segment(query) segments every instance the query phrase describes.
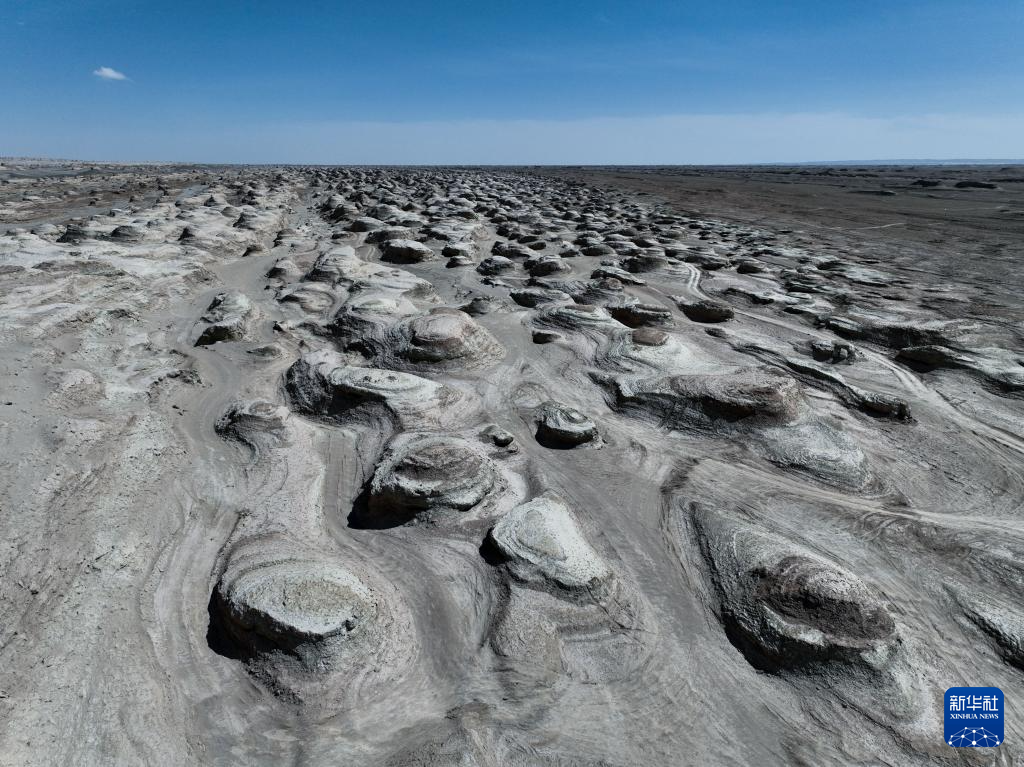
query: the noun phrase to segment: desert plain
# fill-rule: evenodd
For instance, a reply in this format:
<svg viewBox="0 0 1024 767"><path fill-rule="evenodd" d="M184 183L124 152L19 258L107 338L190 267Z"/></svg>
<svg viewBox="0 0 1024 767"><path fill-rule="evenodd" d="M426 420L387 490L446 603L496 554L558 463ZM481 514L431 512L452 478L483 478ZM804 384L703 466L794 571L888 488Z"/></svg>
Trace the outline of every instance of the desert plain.
<svg viewBox="0 0 1024 767"><path fill-rule="evenodd" d="M1017 764L1024 755L1024 167L1014 165L476 168L126 165L5 159L0 169L0 756L2 765L217 765L544 766ZM1007 694L1006 743L993 749L951 749L942 740L942 692L957 685L998 686Z"/></svg>

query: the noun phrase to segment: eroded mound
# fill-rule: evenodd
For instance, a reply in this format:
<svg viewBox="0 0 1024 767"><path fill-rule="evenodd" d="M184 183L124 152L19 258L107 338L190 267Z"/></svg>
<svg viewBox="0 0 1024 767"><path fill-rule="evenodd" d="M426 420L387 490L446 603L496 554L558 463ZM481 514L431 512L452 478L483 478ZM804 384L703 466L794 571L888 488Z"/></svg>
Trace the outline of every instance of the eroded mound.
<svg viewBox="0 0 1024 767"><path fill-rule="evenodd" d="M500 485L498 472L492 461L474 444L458 437L429 434L402 435L390 445L377 467L369 487L368 520L381 525L402 524L425 512L468 511L479 504Z"/></svg>
<svg viewBox="0 0 1024 767"><path fill-rule="evenodd" d="M218 433L244 443L257 454L262 453L279 446L285 438L287 420L290 414L287 408L265 400L234 402L214 425Z"/></svg>
<svg viewBox="0 0 1024 767"><path fill-rule="evenodd" d="M753 425L783 424L795 420L800 410L801 398L799 386L794 379L759 369L746 369L741 371L719 374L676 375L658 379L619 378L615 384L616 403L621 408L640 410L656 418L665 425L674 428L710 428L717 423Z"/></svg>
<svg viewBox="0 0 1024 767"><path fill-rule="evenodd" d="M390 347L389 353L411 367L432 367L472 369L491 366L504 357L505 349L487 330L465 312L455 309L440 307L418 316L398 323L389 334Z"/></svg>
<svg viewBox="0 0 1024 767"><path fill-rule="evenodd" d="M459 394L445 386L409 373L350 365L336 352L324 350L305 354L289 368L285 375L285 387L294 408L307 415L335 420L374 421L384 418L394 419L403 425L452 417L452 411L463 407L465 403Z"/></svg>
<svg viewBox="0 0 1024 767"><path fill-rule="evenodd" d="M623 325L615 320L605 308L590 304L572 304L574 305L557 306L538 313L534 321L540 328L549 328L586 333L603 333L623 329Z"/></svg>
<svg viewBox="0 0 1024 767"><path fill-rule="evenodd" d="M539 443L547 447L566 449L593 442L598 436L598 426L587 416L574 408L550 400L542 405L537 415L537 427L536 436Z"/></svg>
<svg viewBox="0 0 1024 767"><path fill-rule="evenodd" d="M417 263L438 258L431 248L415 240L403 239L390 239L384 243L382 256L383 260L395 263Z"/></svg>
<svg viewBox="0 0 1024 767"><path fill-rule="evenodd" d="M371 592L358 578L338 565L322 561L285 560L262 563L238 562L228 566L217 587L218 604L226 623L235 639L255 651L266 651L272 647L290 652L309 651L332 640L347 638L374 619L376 608Z"/></svg>
<svg viewBox="0 0 1024 767"><path fill-rule="evenodd" d="M585 538L573 513L563 501L554 497L540 497L514 508L503 517L488 534L488 540L500 554L515 578L525 583L554 586L568 591L587 591L597 594L606 589L613 575L608 566Z"/></svg>
<svg viewBox="0 0 1024 767"><path fill-rule="evenodd" d="M244 294L237 292L225 292L216 295L201 319L204 324L195 343L196 346L205 346L224 341L235 341L244 339L255 311L251 302Z"/></svg>
<svg viewBox="0 0 1024 767"><path fill-rule="evenodd" d="M731 639L754 666L773 671L799 668L833 662L853 663L868 668L881 668L890 662L900 644L894 620L880 597L856 575L795 543L723 519L718 513L695 504L691 508L693 528L717 596L720 617Z"/></svg>

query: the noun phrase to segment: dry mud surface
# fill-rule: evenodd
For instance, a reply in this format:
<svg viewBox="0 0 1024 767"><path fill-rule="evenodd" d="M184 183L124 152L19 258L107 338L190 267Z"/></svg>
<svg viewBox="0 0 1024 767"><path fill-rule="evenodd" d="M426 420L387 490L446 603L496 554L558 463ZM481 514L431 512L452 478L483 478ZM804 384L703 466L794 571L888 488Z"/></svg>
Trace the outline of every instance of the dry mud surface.
<svg viewBox="0 0 1024 767"><path fill-rule="evenodd" d="M1013 764L1022 759L1024 671L1024 376L1019 199L1007 180L988 188L954 186L977 171L887 194L856 194L862 181L833 179L822 213L794 200L815 180L761 181L722 204L667 172L77 166L6 164L0 175L0 429L0 763L7 765L454 765ZM1001 686L1008 701L1006 744L997 749L953 750L942 743L942 691L954 685ZM987 208L990 216L925 218L919 192ZM730 189L754 182L707 171L698 183ZM904 226L872 218L874 208L893 199Z"/></svg>

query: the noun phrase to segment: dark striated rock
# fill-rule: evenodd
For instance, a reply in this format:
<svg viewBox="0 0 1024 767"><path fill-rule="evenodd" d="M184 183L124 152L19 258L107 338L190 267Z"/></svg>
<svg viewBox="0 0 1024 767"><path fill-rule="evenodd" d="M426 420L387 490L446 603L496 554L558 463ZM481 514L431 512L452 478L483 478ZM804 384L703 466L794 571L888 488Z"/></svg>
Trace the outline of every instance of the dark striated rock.
<svg viewBox="0 0 1024 767"><path fill-rule="evenodd" d="M546 447L562 449L570 448L591 442L597 438L598 432L596 424L580 411L557 402L550 401L543 404L538 412L536 436L538 443Z"/></svg>
<svg viewBox="0 0 1024 767"><path fill-rule="evenodd" d="M680 301L678 304L679 308L687 318L694 322L709 323L723 322L732 319L735 315L733 309L726 304L709 300L700 300L692 302Z"/></svg>
<svg viewBox="0 0 1024 767"><path fill-rule="evenodd" d="M719 617L730 639L756 668L775 673L834 663L858 665L870 670L879 670L889 664L901 645L894 620L879 596L857 576L794 543L720 518L716 512L694 503L690 508L692 529L705 560L718 603Z"/></svg>
<svg viewBox="0 0 1024 767"><path fill-rule="evenodd" d="M644 326L669 326L673 324L671 312L660 305L644 304L629 304L621 306L612 306L607 309L612 317L627 326L633 328Z"/></svg>

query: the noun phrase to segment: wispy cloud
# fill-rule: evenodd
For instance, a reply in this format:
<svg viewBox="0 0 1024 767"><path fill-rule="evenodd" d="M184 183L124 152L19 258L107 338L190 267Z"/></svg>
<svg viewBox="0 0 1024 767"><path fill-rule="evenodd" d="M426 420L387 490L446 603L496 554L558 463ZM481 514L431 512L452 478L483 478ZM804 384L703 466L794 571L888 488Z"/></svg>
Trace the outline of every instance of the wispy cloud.
<svg viewBox="0 0 1024 767"><path fill-rule="evenodd" d="M130 79L123 73L110 67L102 66L92 72L93 74L98 77L105 80L120 81L125 81Z"/></svg>

